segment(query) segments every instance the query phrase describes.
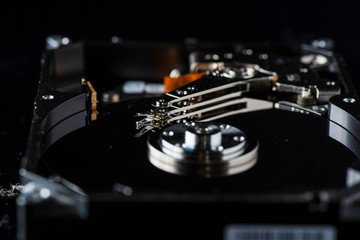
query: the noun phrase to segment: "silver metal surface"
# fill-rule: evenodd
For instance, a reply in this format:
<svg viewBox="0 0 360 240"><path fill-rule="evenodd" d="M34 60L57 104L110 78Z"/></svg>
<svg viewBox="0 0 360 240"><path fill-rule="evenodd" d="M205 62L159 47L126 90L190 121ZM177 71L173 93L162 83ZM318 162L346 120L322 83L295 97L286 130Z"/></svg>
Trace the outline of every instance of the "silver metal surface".
<svg viewBox="0 0 360 240"><path fill-rule="evenodd" d="M337 124L348 131L352 135L360 142L360 133L359 114L360 104L354 97L338 95L331 98L330 101L329 116L329 120Z"/></svg>
<svg viewBox="0 0 360 240"><path fill-rule="evenodd" d="M209 121L209 119L217 119L222 117L240 113L246 109L247 111L263 110L265 101L266 108L272 108L273 104L267 101L257 100L262 104L251 104L251 106L255 106L254 110L250 109L248 103L249 101L242 98L243 94L249 92L251 87L255 85L260 85L267 89L277 78L277 73L266 70L255 64L232 64L217 62L211 63L205 63L206 67L210 67L212 72L208 73L211 75L233 80L233 81L225 81L224 84L218 84L225 80L218 79L214 86L197 91L194 86L189 86L185 89L177 89L170 93L166 93L167 100L163 99L159 99L152 104L153 108L147 113L140 113L136 114L137 117L144 116L144 118L136 122L136 129L141 130L134 136L138 137L155 128L161 128L171 123L178 123L190 121ZM214 66L216 69L212 69Z"/></svg>
<svg viewBox="0 0 360 240"><path fill-rule="evenodd" d="M198 62L194 61L191 65L191 72L206 71L206 75L214 77L212 78L202 78L184 87L165 94L163 99L158 100L151 106L155 107L146 113L135 115L146 117L136 122L137 129L141 131L135 135L138 137L153 129L161 129L169 124L180 123L191 121L212 121L224 117L245 112L257 111L272 108L275 104L275 108L304 113L310 113L318 115L324 115L327 111L327 106L329 99L333 96L340 94L341 88L338 82L334 80L311 82L312 75L308 75L309 69L322 66L323 67L332 64L332 55L326 50L303 45L303 49L304 53L300 59L301 63L308 66L300 68L299 72L288 73L280 78L276 72L270 71L262 68L256 64L245 63L207 62ZM276 93L286 93L294 95L293 102L277 100L275 98L261 99L248 98L252 93L272 91L276 97ZM214 60L214 55L209 54L208 60ZM349 98L343 101L351 101Z"/></svg>
<svg viewBox="0 0 360 240"><path fill-rule="evenodd" d="M249 141L246 135L240 129L226 124L207 122L189 122L174 125L166 128L159 134L153 134L148 141L148 156L151 163L158 168L164 171L176 174L185 175L192 175L208 177L221 176L226 176L242 172L252 167L256 162L258 145L253 140Z"/></svg>
<svg viewBox="0 0 360 240"><path fill-rule="evenodd" d="M329 119L329 136L341 143L349 149L360 159L360 131L359 116L360 102L351 95L345 94L341 95L335 96L330 99L328 119Z"/></svg>
<svg viewBox="0 0 360 240"><path fill-rule="evenodd" d="M321 116L328 112L328 104L321 105L301 106L301 105L290 102L284 101L279 101L279 102L274 104L274 108L288 111L297 112L305 114L311 114Z"/></svg>
<svg viewBox="0 0 360 240"><path fill-rule="evenodd" d="M247 66L246 65L242 66L243 65L235 66L229 66L225 65L225 66L219 68L212 72L212 75L217 76L229 78L233 78L246 79L252 78L255 76L256 72L255 67L254 69L251 65Z"/></svg>

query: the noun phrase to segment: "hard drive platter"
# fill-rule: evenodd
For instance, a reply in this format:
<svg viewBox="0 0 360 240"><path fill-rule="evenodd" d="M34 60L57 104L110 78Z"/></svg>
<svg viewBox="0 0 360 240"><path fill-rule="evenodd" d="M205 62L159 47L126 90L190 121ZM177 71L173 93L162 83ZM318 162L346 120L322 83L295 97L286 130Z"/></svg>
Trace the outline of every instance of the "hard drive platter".
<svg viewBox="0 0 360 240"><path fill-rule="evenodd" d="M346 188L346 174L348 167L355 163L357 159L353 153L337 141L328 136L329 123L320 117L278 110L267 110L229 117L221 119L221 123L237 127L257 139L259 143L259 155L255 166L245 172L226 177L207 178L192 176L181 176L165 172L152 165L147 157L146 137L136 138L128 131L133 125L126 121L126 116L120 106L116 106L119 111L111 113L91 126L77 130L61 139L48 150L44 156L44 163L55 172L87 191L98 191L106 189L112 191L113 183L119 183L132 187L135 196L137 192L171 192L180 194L186 192L194 194L199 193L224 193L228 194L265 193L281 194L328 189L334 190Z"/></svg>

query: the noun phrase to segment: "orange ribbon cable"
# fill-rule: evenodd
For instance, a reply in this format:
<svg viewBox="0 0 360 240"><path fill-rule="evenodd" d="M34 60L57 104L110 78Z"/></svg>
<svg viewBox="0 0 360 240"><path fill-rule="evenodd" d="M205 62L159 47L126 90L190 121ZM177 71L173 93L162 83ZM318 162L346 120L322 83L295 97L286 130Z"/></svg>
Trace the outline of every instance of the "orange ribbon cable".
<svg viewBox="0 0 360 240"><path fill-rule="evenodd" d="M191 73L178 76L174 77L166 76L164 78L164 92L167 93L172 91L189 83L199 79L200 78L206 73L204 72L200 72L202 73Z"/></svg>
<svg viewBox="0 0 360 240"><path fill-rule="evenodd" d="M100 113L97 110L97 104L98 102L97 97L97 93L92 85L89 81L86 81L83 77L82 80L82 84L85 85L90 89L91 93L91 120L93 121L97 119L97 115Z"/></svg>

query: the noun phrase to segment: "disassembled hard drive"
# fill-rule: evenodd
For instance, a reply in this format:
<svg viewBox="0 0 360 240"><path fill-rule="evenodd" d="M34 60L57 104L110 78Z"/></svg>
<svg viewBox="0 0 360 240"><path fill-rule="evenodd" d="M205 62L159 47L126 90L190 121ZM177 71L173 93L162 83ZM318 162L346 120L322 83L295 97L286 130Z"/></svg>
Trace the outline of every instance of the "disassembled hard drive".
<svg viewBox="0 0 360 240"><path fill-rule="evenodd" d="M263 239L314 240L359 239L356 227L360 222L360 143L360 100L346 72L342 58L332 47L311 43L198 43L80 42L45 51L42 60L42 68L29 142L20 173L24 187L18 202L18 235L20 239L63 239L70 234L83 238L103 239L113 237L119 238L192 239L258 240Z"/></svg>

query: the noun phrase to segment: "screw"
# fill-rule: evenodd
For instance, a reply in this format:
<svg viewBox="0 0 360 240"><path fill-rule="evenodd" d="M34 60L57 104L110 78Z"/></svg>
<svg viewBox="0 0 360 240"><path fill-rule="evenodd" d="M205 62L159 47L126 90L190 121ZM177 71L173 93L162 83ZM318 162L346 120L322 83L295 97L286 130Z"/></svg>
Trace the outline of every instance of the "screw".
<svg viewBox="0 0 360 240"><path fill-rule="evenodd" d="M343 98L343 101L347 103L354 103L357 101L353 98Z"/></svg>
<svg viewBox="0 0 360 240"><path fill-rule="evenodd" d="M248 55L249 56L253 54L253 50L251 49L243 49L242 52L243 55Z"/></svg>
<svg viewBox="0 0 360 240"><path fill-rule="evenodd" d="M187 91L180 90L176 90L176 93L180 96L182 96L187 95Z"/></svg>
<svg viewBox="0 0 360 240"><path fill-rule="evenodd" d="M264 53L263 54L259 54L259 59L266 60L268 59L268 55Z"/></svg>
<svg viewBox="0 0 360 240"><path fill-rule="evenodd" d="M311 44L313 47L325 49L332 49L334 46L335 45L334 40L333 40L329 38L325 38L321 39L316 39L311 42Z"/></svg>
<svg viewBox="0 0 360 240"><path fill-rule="evenodd" d="M215 54L213 54L212 57L212 59L216 61L217 60L219 60L219 55Z"/></svg>
<svg viewBox="0 0 360 240"><path fill-rule="evenodd" d="M164 99L160 99L155 102L155 107L158 107L163 108L168 106L168 104Z"/></svg>
<svg viewBox="0 0 360 240"><path fill-rule="evenodd" d="M115 44L122 42L122 39L121 38L117 36L113 36L111 39L111 42Z"/></svg>
<svg viewBox="0 0 360 240"><path fill-rule="evenodd" d="M229 129L230 127L230 125L225 124L227 125L221 124L220 127L222 129Z"/></svg>
<svg viewBox="0 0 360 240"><path fill-rule="evenodd" d="M50 100L54 99L54 96L52 95L44 95L43 94L42 99L46 100Z"/></svg>
<svg viewBox="0 0 360 240"><path fill-rule="evenodd" d="M245 139L245 137L243 136L238 137L240 136L234 136L233 139L235 142L243 142Z"/></svg>
<svg viewBox="0 0 360 240"><path fill-rule="evenodd" d="M233 58L233 54L231 53L225 53L224 55L225 59L232 59Z"/></svg>
<svg viewBox="0 0 360 240"><path fill-rule="evenodd" d="M69 45L71 43L71 39L68 37L60 35L49 35L46 39L46 49L50 50L57 49L62 46Z"/></svg>

